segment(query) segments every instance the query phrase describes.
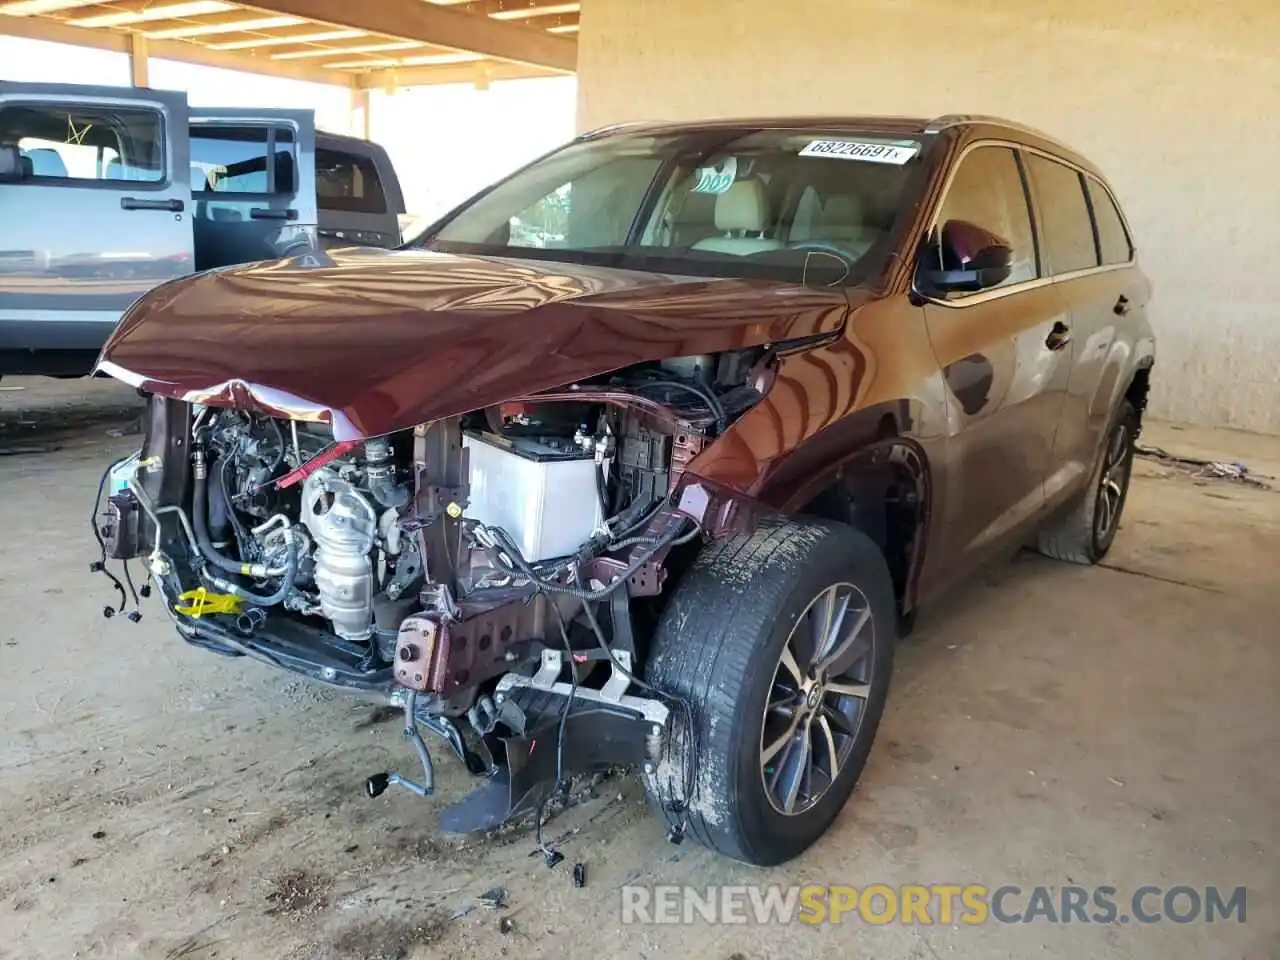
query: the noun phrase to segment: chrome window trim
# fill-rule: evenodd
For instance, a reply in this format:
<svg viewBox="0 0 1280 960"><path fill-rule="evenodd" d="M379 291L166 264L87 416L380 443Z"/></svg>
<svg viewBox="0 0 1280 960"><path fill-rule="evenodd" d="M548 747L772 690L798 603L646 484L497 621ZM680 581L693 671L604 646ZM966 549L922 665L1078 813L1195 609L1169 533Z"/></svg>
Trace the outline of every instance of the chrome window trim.
<svg viewBox="0 0 1280 960"><path fill-rule="evenodd" d="M1112 264L1104 264L999 287L950 300L941 299L924 293L918 288L914 272L909 290L925 302L954 309L986 303L1003 297L1085 277L1133 267L1136 263L1136 250L1125 214L1110 188L1103 180L1070 160L1033 146L999 138L982 138L965 145L951 166L924 234L926 238L934 232L958 170L967 156L976 149L983 147L1001 147L1038 155L1048 160L1059 163L1099 183L1110 197L1120 215L1129 239L1131 255L1129 260ZM1042 226L1033 220L1033 230L1039 231Z"/></svg>
<svg viewBox="0 0 1280 960"><path fill-rule="evenodd" d="M1083 278L1130 268L1133 262L1126 262L1085 268L1071 272L978 292L956 300L944 300L923 293L913 286L912 290L921 299L929 303L950 308L959 308L988 302L1014 294L1054 285L1066 283Z"/></svg>
<svg viewBox="0 0 1280 960"><path fill-rule="evenodd" d="M1052 277L1041 277L1019 283L978 292L953 300L946 300L925 294L913 285L913 292L926 302L954 309L985 303L1008 296L1050 286L1055 282Z"/></svg>

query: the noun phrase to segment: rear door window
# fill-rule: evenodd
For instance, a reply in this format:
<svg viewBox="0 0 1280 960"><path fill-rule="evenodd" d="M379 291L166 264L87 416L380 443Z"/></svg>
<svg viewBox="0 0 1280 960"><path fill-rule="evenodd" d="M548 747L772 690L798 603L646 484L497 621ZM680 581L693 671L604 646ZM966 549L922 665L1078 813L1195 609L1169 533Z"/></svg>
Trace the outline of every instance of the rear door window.
<svg viewBox="0 0 1280 960"><path fill-rule="evenodd" d="M1118 209L1109 192L1095 178L1089 177L1086 180L1097 229L1102 263L1108 265L1127 263L1132 259L1133 252L1131 242Z"/></svg>
<svg viewBox="0 0 1280 960"><path fill-rule="evenodd" d="M937 222L940 227L950 220L959 220L971 223L1002 238L1013 251L1012 271L1001 287L1032 280L1039 275L1035 242L1025 186L1013 149L1000 146L980 146L963 157L947 191Z"/></svg>
<svg viewBox="0 0 1280 960"><path fill-rule="evenodd" d="M286 127L250 126L196 125L191 129L191 188L193 193L243 193L268 195L293 193L295 186L294 139L292 130Z"/></svg>
<svg viewBox="0 0 1280 960"><path fill-rule="evenodd" d="M1036 196L1041 240L1052 274L1062 274L1097 266L1099 262L1092 223L1080 173L1075 169L1037 154L1026 153L1024 156Z"/></svg>
<svg viewBox="0 0 1280 960"><path fill-rule="evenodd" d="M371 158L329 148L317 148L315 152L317 201L321 210L378 214L387 213L387 203L375 164Z"/></svg>
<svg viewBox="0 0 1280 960"><path fill-rule="evenodd" d="M140 107L41 103L37 104L9 104L0 109L0 143L17 144L21 153L25 179L36 181L92 181L112 183L161 183L165 181L163 119L159 111Z"/></svg>

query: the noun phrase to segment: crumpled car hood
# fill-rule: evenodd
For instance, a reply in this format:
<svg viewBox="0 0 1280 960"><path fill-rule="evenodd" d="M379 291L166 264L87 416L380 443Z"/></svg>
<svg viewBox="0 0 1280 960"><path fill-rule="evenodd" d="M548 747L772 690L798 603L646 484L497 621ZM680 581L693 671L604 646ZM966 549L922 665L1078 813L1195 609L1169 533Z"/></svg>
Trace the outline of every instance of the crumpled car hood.
<svg viewBox="0 0 1280 960"><path fill-rule="evenodd" d="M686 277L531 260L460 256L417 250L352 249L207 272L165 284L142 298L127 313L101 352L97 369L153 393L192 402L241 407L299 419L331 422L336 440L376 436L616 370L635 363L772 343L838 330L849 308L843 292L770 282Z"/></svg>

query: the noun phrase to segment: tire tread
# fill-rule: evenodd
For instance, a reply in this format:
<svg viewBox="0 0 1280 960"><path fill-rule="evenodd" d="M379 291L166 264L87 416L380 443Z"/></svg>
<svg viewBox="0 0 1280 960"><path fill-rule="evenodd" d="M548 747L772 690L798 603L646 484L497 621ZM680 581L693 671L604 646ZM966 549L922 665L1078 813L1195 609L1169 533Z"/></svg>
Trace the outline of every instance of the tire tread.
<svg viewBox="0 0 1280 960"><path fill-rule="evenodd" d="M746 688L759 637L768 635L803 574L805 559L832 537L863 537L850 527L817 521L768 521L749 536L727 538L707 546L684 577L655 636L647 679L659 689L686 699L692 708L698 758L733 756L740 744L734 726L734 692ZM684 765L680 761L644 778L650 797L670 828L684 822L687 833L709 848L736 859L760 863L761 852L726 792L733 790L732 783L712 783L709 763L699 760L694 801L683 815L672 810L669 803L684 796ZM673 706L673 716L683 729L683 710ZM881 589L892 590L885 567ZM735 602L732 610L726 608L726 600Z"/></svg>

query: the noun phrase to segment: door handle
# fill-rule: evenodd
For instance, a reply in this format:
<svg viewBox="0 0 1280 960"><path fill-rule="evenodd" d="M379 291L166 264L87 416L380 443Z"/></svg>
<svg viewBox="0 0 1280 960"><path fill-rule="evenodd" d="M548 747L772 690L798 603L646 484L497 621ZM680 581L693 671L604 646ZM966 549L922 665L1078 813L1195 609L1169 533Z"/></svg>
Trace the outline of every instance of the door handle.
<svg viewBox="0 0 1280 960"><path fill-rule="evenodd" d="M297 209L288 209L266 208L259 207L257 208L251 208L249 212L251 219L262 220L296 220L298 216Z"/></svg>
<svg viewBox="0 0 1280 960"><path fill-rule="evenodd" d="M1127 315L1130 311L1129 300L1126 295L1121 294L1113 307L1113 312L1119 316Z"/></svg>
<svg viewBox="0 0 1280 960"><path fill-rule="evenodd" d="M125 210L154 210L172 212L182 212L185 207L184 201L178 198L162 199L141 199L133 197L122 197L120 203L121 208Z"/></svg>
<svg viewBox="0 0 1280 960"><path fill-rule="evenodd" d="M1048 349L1056 351L1061 349L1069 344L1072 339L1070 328L1066 324L1061 321L1056 321L1046 338L1045 344Z"/></svg>

